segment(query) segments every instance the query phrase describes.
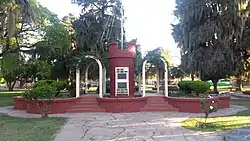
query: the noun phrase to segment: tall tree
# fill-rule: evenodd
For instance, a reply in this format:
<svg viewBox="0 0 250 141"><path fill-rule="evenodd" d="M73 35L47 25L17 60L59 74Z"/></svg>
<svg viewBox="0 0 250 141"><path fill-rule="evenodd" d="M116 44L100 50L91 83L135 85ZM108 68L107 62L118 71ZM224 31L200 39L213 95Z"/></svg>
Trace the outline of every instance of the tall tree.
<svg viewBox="0 0 250 141"><path fill-rule="evenodd" d="M48 24L49 22L53 20L57 20L54 14L52 13L46 8L42 6L35 0L4 0L0 2L0 12L1 10L0 19L0 44L2 51L0 55L0 57L8 53L12 53L20 51L22 47L29 47L34 44L31 40L32 37L39 37L39 29L41 29L42 28L44 24Z"/></svg>
<svg viewBox="0 0 250 141"><path fill-rule="evenodd" d="M242 59L240 54L242 53L242 48L239 46L244 33L245 25L249 12L249 6L250 4L248 0L234 0L230 1L210 0L194 0L190 1L184 0L176 0L176 6L175 15L178 19L180 23L173 25L173 34L174 38L178 44L181 49L183 60L189 60L185 65L190 73L200 73L201 76L207 76L208 73L212 76L220 76L212 81L216 81L219 79L231 74L232 71L236 72L239 75L242 71ZM202 68L205 66L213 69L213 73L207 69ZM228 68L226 72L223 70L221 73L221 68L225 68L224 67ZM225 75L218 75L223 72ZM218 61L219 58L223 60ZM218 62L222 62L219 65ZM213 83L217 85L217 82ZM209 78L207 77L201 77L204 78ZM208 79L212 79L211 77Z"/></svg>

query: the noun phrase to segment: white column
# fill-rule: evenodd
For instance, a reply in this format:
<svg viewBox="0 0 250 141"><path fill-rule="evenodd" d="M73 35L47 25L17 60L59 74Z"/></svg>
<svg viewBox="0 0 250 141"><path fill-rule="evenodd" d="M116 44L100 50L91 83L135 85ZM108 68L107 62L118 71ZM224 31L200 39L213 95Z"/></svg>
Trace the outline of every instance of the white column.
<svg viewBox="0 0 250 141"><path fill-rule="evenodd" d="M103 94L106 94L106 69L107 68L103 67L102 72L102 82Z"/></svg>
<svg viewBox="0 0 250 141"><path fill-rule="evenodd" d="M165 96L168 97L168 70L165 66L165 74L164 72L165 78Z"/></svg>
<svg viewBox="0 0 250 141"><path fill-rule="evenodd" d="M88 71L91 64L89 65L88 65L85 71L85 92L87 95L88 91Z"/></svg>
<svg viewBox="0 0 250 141"><path fill-rule="evenodd" d="M143 85L143 91L142 95L143 97L146 96L146 89L145 91L146 87L146 74L145 76L146 70L146 65L147 61L146 59L143 63L142 69L142 73Z"/></svg>
<svg viewBox="0 0 250 141"><path fill-rule="evenodd" d="M164 72L165 84L165 96L168 97L168 66L164 59L162 57L161 59L164 64L165 74Z"/></svg>
<svg viewBox="0 0 250 141"><path fill-rule="evenodd" d="M80 70L77 66L76 71L76 97L80 97Z"/></svg>
<svg viewBox="0 0 250 141"><path fill-rule="evenodd" d="M156 83L157 90L157 94L161 93L160 92L160 88L159 81L160 79L159 68L156 68L157 70L156 69L157 73L157 85Z"/></svg>
<svg viewBox="0 0 250 141"><path fill-rule="evenodd" d="M97 63L98 61L99 69L99 97L103 98L101 97L103 97L103 91L102 93L103 90L102 85L103 87L102 83L103 79L102 70L102 65L98 59Z"/></svg>
<svg viewBox="0 0 250 141"><path fill-rule="evenodd" d="M100 60L99 61L96 57L88 55L84 57L89 58L90 58L95 60L98 64L99 68L99 97L101 97L102 99L103 95L103 89L102 84L103 76L102 72L103 68L101 63Z"/></svg>

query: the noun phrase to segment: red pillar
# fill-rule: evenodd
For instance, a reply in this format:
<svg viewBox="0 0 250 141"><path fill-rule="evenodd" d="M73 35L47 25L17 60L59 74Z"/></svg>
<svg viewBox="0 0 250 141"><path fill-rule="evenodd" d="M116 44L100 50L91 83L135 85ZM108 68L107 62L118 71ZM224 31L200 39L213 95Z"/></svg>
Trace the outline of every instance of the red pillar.
<svg viewBox="0 0 250 141"><path fill-rule="evenodd" d="M128 43L126 44L128 48L121 50L119 47L118 42L112 42L109 47L109 59L110 67L109 65L110 71L110 96L113 97L130 97L134 96L134 64L136 53L136 49L134 44ZM125 83L127 83L127 86L125 86ZM119 78L118 76L119 73Z"/></svg>

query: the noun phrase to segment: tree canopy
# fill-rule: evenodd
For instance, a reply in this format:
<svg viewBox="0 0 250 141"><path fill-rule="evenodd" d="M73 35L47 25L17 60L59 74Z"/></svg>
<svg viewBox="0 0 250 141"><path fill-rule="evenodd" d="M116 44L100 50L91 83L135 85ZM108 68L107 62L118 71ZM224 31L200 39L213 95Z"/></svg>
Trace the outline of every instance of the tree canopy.
<svg viewBox="0 0 250 141"><path fill-rule="evenodd" d="M241 75L243 71L243 59L241 54L246 51L248 47L243 47L242 44L243 35L246 28L246 24L249 14L249 10L250 2L247 0L234 0L230 1L212 0L176 0L176 10L173 12L179 21L179 23L173 25L173 36L178 45L181 50L182 60L183 66L191 73L198 73L203 80L211 80L217 83L219 79L224 78L233 74Z"/></svg>

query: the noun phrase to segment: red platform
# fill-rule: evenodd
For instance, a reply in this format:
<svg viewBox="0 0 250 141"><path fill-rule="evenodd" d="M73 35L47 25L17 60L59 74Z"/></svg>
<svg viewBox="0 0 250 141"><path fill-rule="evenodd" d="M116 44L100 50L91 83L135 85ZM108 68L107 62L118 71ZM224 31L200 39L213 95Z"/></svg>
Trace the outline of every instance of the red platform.
<svg viewBox="0 0 250 141"><path fill-rule="evenodd" d="M200 101L202 99L194 98L177 98L173 97L155 96L137 98L133 97L129 98L98 98L94 96L85 96L77 98L59 99L54 100L52 104L50 113L52 114L69 112L70 113L95 112L103 112L118 113L141 112L178 112L198 113L202 113ZM33 113L38 114L39 112L36 105L33 102L25 100L21 97L14 97L14 109L19 110L25 110L29 113ZM210 101L215 101L215 103L219 109L230 108L230 96L221 96L223 97L218 97L210 99Z"/></svg>

